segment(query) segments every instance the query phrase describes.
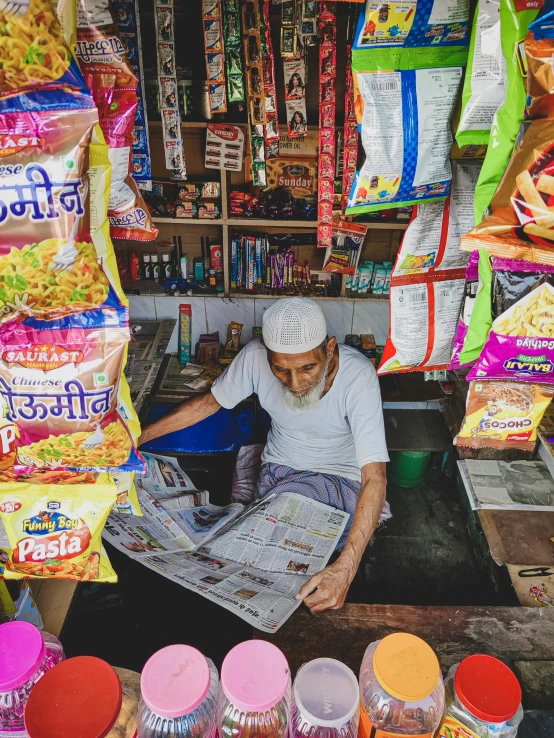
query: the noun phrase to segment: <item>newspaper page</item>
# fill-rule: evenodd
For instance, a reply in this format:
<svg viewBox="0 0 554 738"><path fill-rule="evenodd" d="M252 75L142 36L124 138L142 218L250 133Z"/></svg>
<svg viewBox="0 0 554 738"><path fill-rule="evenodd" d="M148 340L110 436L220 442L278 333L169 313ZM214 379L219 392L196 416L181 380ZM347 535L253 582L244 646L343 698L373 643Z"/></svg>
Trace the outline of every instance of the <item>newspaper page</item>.
<svg viewBox="0 0 554 738"><path fill-rule="evenodd" d="M291 492L268 496L250 506L237 518L228 522L207 544L193 551L170 549L154 551L146 550L137 555L117 538L118 530L113 530L112 518L126 518L120 522L132 526L129 515L110 515L104 537L123 551L154 571L224 607L263 632L274 633L301 604L296 597L303 585L315 574L326 566L346 526L349 514L316 501ZM143 522L145 518L135 518L138 524Z"/></svg>
<svg viewBox="0 0 554 738"><path fill-rule="evenodd" d="M537 510L554 511L554 481L546 464L541 461L516 461L510 462L482 460L466 460L457 462L472 509Z"/></svg>
<svg viewBox="0 0 554 738"><path fill-rule="evenodd" d="M172 457L149 453L143 453L147 466L145 476L135 475L136 490L143 490L156 499L163 499L175 496L180 496L186 493L191 497L182 496L183 506L190 498L194 503L188 506L193 507L207 504L207 493L197 490L189 477L180 467L177 460Z"/></svg>

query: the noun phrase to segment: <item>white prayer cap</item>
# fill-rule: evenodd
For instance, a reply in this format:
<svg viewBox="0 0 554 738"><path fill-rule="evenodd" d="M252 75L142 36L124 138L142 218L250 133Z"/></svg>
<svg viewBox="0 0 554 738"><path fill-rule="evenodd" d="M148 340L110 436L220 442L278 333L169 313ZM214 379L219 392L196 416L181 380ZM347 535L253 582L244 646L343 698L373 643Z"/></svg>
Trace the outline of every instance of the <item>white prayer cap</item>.
<svg viewBox="0 0 554 738"><path fill-rule="evenodd" d="M324 315L320 307L312 299L294 297L290 298L280 299L264 313L262 332L265 346L271 351L284 354L298 354L307 352L322 344L327 336L327 329Z"/></svg>

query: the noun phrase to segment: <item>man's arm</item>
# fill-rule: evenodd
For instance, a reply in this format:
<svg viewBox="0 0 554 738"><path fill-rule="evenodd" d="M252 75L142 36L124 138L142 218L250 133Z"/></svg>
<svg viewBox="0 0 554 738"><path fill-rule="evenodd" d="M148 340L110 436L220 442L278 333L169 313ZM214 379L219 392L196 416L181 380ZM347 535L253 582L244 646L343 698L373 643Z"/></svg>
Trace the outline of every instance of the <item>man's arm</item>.
<svg viewBox="0 0 554 738"><path fill-rule="evenodd" d="M178 406L173 412L143 429L142 433L139 439L139 445L166 434L186 428L195 424L216 413L221 407L213 395L211 391L205 394L191 399Z"/></svg>
<svg viewBox="0 0 554 738"><path fill-rule="evenodd" d="M361 467L362 481L353 523L344 548L336 562L312 577L299 592L297 599L302 599L313 614L329 609L340 609L344 604L348 590L356 574L365 549L377 526L386 498L386 464L382 462L373 462Z"/></svg>

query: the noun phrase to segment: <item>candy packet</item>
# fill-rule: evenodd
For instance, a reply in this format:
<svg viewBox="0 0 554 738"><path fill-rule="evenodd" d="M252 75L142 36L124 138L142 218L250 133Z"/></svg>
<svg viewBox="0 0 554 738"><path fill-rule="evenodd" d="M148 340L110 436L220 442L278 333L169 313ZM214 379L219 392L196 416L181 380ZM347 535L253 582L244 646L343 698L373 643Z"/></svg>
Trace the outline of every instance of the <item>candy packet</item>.
<svg viewBox="0 0 554 738"><path fill-rule="evenodd" d="M537 437L537 430L542 418L552 399L554 389L536 384L515 382L471 381L466 404L466 414L460 431L455 440L455 445L470 448L515 448L529 451L533 451Z"/></svg>
<svg viewBox="0 0 554 738"><path fill-rule="evenodd" d="M121 328L103 329L38 330L18 324L10 324L0 336L0 395L8 417L16 425L16 472L28 472L34 469L67 469L71 471L143 471L144 461L135 448L132 437L118 409L118 391L129 332Z"/></svg>
<svg viewBox="0 0 554 738"><path fill-rule="evenodd" d="M490 332L477 362L468 375L468 379L514 380L528 382L552 383L554 379L554 266L537 265L515 260L493 259L492 304L493 320Z"/></svg>
<svg viewBox="0 0 554 738"><path fill-rule="evenodd" d="M92 581L115 582L117 578L102 547L101 536L105 522L114 502L116 491L112 481L97 482L94 486L40 485L20 483L2 485L0 492L0 518L4 525L11 548L5 567L4 575L5 579L38 578L69 579L79 581Z"/></svg>

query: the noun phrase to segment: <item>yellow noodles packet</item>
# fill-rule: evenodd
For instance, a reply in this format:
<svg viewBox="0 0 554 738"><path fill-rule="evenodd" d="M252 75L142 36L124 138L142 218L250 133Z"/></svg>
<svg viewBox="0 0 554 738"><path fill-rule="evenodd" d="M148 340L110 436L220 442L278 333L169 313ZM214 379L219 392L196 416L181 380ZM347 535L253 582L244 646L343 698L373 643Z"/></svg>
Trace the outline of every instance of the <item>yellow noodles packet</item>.
<svg viewBox="0 0 554 738"><path fill-rule="evenodd" d="M116 488L113 482L105 480L94 485L42 485L18 483L0 485L0 518L4 525L11 549L5 568L4 577L8 579L35 578L51 578L81 581L93 581L115 582L117 578L102 547L101 536L107 517L116 499Z"/></svg>

